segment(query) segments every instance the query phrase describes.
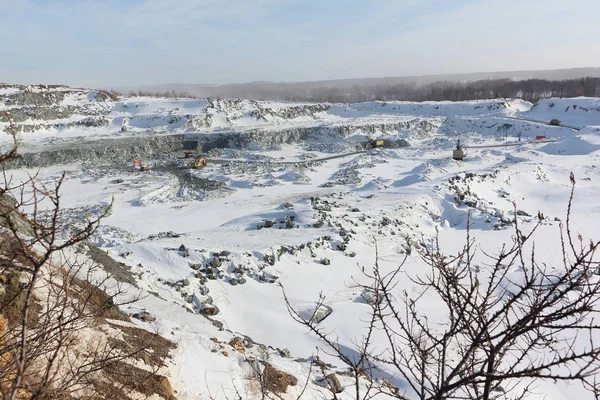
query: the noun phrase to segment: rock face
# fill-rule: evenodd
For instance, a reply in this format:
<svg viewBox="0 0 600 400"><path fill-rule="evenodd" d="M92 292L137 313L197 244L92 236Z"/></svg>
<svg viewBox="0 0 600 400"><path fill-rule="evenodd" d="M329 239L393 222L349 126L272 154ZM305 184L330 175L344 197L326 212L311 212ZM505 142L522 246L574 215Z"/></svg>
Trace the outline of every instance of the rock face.
<svg viewBox="0 0 600 400"><path fill-rule="evenodd" d="M6 164L10 168L26 167L28 168L49 166L59 164L66 164L77 161L90 162L100 165L118 164L127 162L128 166L134 158L147 158L154 157L158 154L176 153L183 149L183 135L174 135L172 136L151 136L142 138L134 137L119 139L102 139L91 141L85 141L83 145L75 143L66 143L54 146L50 145L44 147L43 151L35 152L23 152L20 158Z"/></svg>
<svg viewBox="0 0 600 400"><path fill-rule="evenodd" d="M194 140L200 142L204 151L221 148L233 148L238 149L247 148L251 146L272 147L306 141L310 139L337 138L345 138L352 135L373 134L380 132L394 133L406 129L415 128L410 122L405 122L358 126L354 125L330 126L324 125L271 129L267 130L261 129L255 129L239 132L229 132L225 134L214 133L208 134L186 134L186 140ZM388 148L397 148L406 147L410 145L405 139L388 141Z"/></svg>
<svg viewBox="0 0 600 400"><path fill-rule="evenodd" d="M100 90L91 90L73 89L66 87L41 85L39 86L11 86L9 92L0 97L0 102L7 110L18 131L27 133L42 130L58 130L81 127L101 127L108 126L112 119L107 117L111 111L110 103L120 100L115 94ZM6 116L0 116L0 122L7 122ZM6 124L3 130L7 130Z"/></svg>
<svg viewBox="0 0 600 400"><path fill-rule="evenodd" d="M2 193L0 196L0 226L11 229L11 226L19 233L29 236L33 236L33 231L30 225L24 217L17 213L15 209L17 202L15 198L8 193Z"/></svg>
<svg viewBox="0 0 600 400"><path fill-rule="evenodd" d="M330 105L324 104L293 106L281 109L265 108L261 107L258 102L253 102L257 106L257 110L250 113L250 115L254 116L258 119L262 119L267 120L271 117L278 117L284 119L292 119L300 117L307 117L305 116L315 117L315 114L328 111L331 107Z"/></svg>
<svg viewBox="0 0 600 400"><path fill-rule="evenodd" d="M385 139L384 142L383 147L386 148L394 149L401 148L410 147L410 144L407 140L403 139Z"/></svg>
<svg viewBox="0 0 600 400"><path fill-rule="evenodd" d="M428 132L432 129L426 119L420 118L398 121L383 121L357 125L351 122L331 124L328 113L332 106L328 104L287 104L274 107L270 104L252 100L230 99L217 99L197 100L198 107L191 115L187 107L174 106L149 113L144 110L148 100L143 98L120 99L112 93L100 90L73 89L66 87L38 86L0 86L0 88L14 89L0 96L0 107L6 108L18 131L25 134L38 131L48 132L56 135L51 144L44 145L43 151L23 151L22 158L14 163L10 167L41 167L77 161L112 164L116 161L130 163L132 158L148 158L189 149L203 152L223 148L247 148L251 146L270 147L316 139L330 138L334 140L354 135L369 136L381 133L395 135L402 130L413 130L419 132ZM115 134L130 132L126 138L106 140L80 141L61 138L61 133L66 130L78 131L82 137L95 133L94 128L116 129ZM385 147L395 148L409 145L404 139L386 139ZM9 131L8 115L0 116L0 130Z"/></svg>
<svg viewBox="0 0 600 400"><path fill-rule="evenodd" d="M34 91L23 88L24 90L15 93L7 96L5 102L7 106L49 106L56 105L63 101L67 93L67 92L58 90L52 91L51 90L45 91Z"/></svg>

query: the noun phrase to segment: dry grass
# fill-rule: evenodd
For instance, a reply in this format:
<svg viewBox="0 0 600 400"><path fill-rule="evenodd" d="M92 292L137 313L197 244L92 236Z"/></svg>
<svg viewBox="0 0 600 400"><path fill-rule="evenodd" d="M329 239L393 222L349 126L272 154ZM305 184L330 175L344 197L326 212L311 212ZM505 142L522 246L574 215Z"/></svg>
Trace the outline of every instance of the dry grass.
<svg viewBox="0 0 600 400"><path fill-rule="evenodd" d="M157 334L138 328L130 327L126 327L114 324L110 324L111 327L119 329L123 332L123 339L109 338L112 347L129 354L134 353L133 358L142 361L147 365L158 368L164 366L164 359L168 358L170 351L176 348L176 344L164 338Z"/></svg>
<svg viewBox="0 0 600 400"><path fill-rule="evenodd" d="M296 386L298 382L297 378L287 373L280 371L276 369L269 363L265 362L264 365L263 378L266 389L274 393L286 393L288 386Z"/></svg>
<svg viewBox="0 0 600 400"><path fill-rule="evenodd" d="M167 390L163 384L164 377L154 373L144 370L123 362L117 362L112 364L103 371L110 382L98 382L96 389L98 393L103 393L102 397L96 397L99 399L129 399L128 393L133 392L137 392L147 397L149 397L156 394L162 398L170 400L175 400L175 397ZM106 397L105 393L112 397Z"/></svg>

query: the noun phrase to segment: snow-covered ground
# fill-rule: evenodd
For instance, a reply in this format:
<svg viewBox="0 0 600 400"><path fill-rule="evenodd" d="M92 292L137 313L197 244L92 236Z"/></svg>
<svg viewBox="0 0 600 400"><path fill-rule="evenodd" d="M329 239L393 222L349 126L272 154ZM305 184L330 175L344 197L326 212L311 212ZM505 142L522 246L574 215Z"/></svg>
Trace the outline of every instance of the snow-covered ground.
<svg viewBox="0 0 600 400"><path fill-rule="evenodd" d="M323 344L290 318L283 299L281 283L294 307L309 315L321 292L333 313L321 324L349 349L365 332L365 319L370 311L352 282L363 279L361 269L374 266L376 241L380 266L385 272L397 267L405 255L406 237L414 243L428 242L438 229L443 249L455 253L464 242L469 214L472 234L482 250L495 251L512 236L513 201L520 212L517 217L524 230L534 225L539 210L546 217L535 242L540 261L559 258L559 220L564 220L570 188L569 172L578 179L572 219L576 231L586 238L600 238L600 167L600 99L550 99L535 105L520 101L502 100L456 103L430 103L378 102L344 105L315 105L237 100L175 100L140 98L95 102L94 93L68 93L60 105L81 107L88 103L108 120L106 125L90 127L58 125L20 134L24 146L43 146L47 140L66 137L146 135L173 133L209 133L261 129L261 133L296 127L355 127L333 135L313 136L277 146L214 150L216 158L242 160L231 164L213 164L192 174L222 184L217 190L202 190L185 185L175 174L159 168L143 174L129 169L80 163L40 168L40 178L49 182L66 169L68 177L63 187L64 217L76 220L86 208L114 201L112 210L93 239L96 244L118 260L130 266L145 297L125 310L130 313L145 310L157 318L157 323L138 322L179 344L166 371L179 399L234 398L236 388L246 396L258 395L246 357L264 352L272 365L298 378L301 384L289 388L286 398L297 398L310 369L309 360ZM309 159L348 149L347 143L377 137L408 139L411 147L377 149L327 161L302 164L277 164L280 160ZM543 383L530 398L570 399L587 394L571 385ZM470 149L464 162L451 159L457 137L467 144L499 144L520 141L520 146ZM226 344L236 336L249 338L256 344L242 355ZM304 396L318 399L328 393L312 376ZM409 275L422 272L424 264L414 251L404 267ZM209 320L199 313L198 304L209 300L219 312ZM411 393L399 377L388 378L411 398ZM534 137L542 134L557 141L537 144ZM319 357L342 368L339 362L320 351ZM15 179L24 178L29 170L12 170ZM547 125L554 117L570 127ZM0 90L0 99L16 93L6 88ZM349 388L337 398L353 398ZM456 193L466 194L465 200L456 202ZM0 108L23 107L3 102ZM349 384L351 378L340 376L343 385ZM402 289L414 290L408 280ZM83 117L75 113L67 121Z"/></svg>

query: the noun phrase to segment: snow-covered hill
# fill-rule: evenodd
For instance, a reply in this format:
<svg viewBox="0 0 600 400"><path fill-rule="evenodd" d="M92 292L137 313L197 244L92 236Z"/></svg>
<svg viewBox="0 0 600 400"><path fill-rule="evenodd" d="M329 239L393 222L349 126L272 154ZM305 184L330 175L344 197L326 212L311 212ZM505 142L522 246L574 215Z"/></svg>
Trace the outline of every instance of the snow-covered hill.
<svg viewBox="0 0 600 400"><path fill-rule="evenodd" d="M600 126L600 99L596 98L588 98L583 97L571 99L552 99L542 100L537 103L522 115L538 120L548 121L554 118L558 119L564 124L573 125L578 127L591 125L594 126Z"/></svg>
<svg viewBox="0 0 600 400"><path fill-rule="evenodd" d="M560 260L559 223L564 220L570 188L569 175L572 171L578 181L572 218L576 231L586 238L600 238L599 217L600 169L599 99L547 99L535 105L513 100L445 103L374 102L357 104L302 104L243 100L130 98L114 99L104 92L58 88L0 87L0 109L7 110L23 131L19 137L32 165L41 165L40 178L49 183L65 169L68 177L63 186L64 219L76 223L114 198L113 210L94 237L94 243L131 270L143 299L124 310L132 314L144 310L158 319L153 323L135 321L140 327L155 331L179 344L167 368L160 372L169 377L179 399L234 398L238 390L247 398L260 398L247 357L262 357L274 367L299 379L297 385L289 387L283 398L297 398L307 378L306 398L331 396L319 381L323 372L311 370L310 361L323 343L290 318L278 283L284 287L291 302L303 315L310 315L321 292L332 312L321 324L324 330L334 332L343 348L350 349L363 334L369 307L353 283L375 264L376 244L381 271L394 270L412 247L404 268L409 276L425 269L419 253L439 230L442 247L453 254L466 239L467 222L482 251L494 252L511 239L515 220L524 229L532 228L542 211L543 221L536 244L539 262ZM202 170L184 170L183 148L176 145L192 139L212 146L205 152L210 164ZM586 391L559 382L540 384L532 398L586 398ZM403 139L411 145L364 150L366 139L382 137L391 141ZM505 147L469 148L464 162L450 158L457 139L465 145L510 145ZM319 357L329 363L343 386L352 384L339 362L321 351ZM384 364L378 371L410 398L414 395ZM152 171L140 172L129 166L136 153ZM12 169L14 179L25 179L29 169ZM337 398L352 399L351 388L347 388ZM414 290L408 278L398 290ZM545 136L556 141L540 143L534 136ZM551 118L559 119L565 126L548 125Z"/></svg>
<svg viewBox="0 0 600 400"><path fill-rule="evenodd" d="M62 87L41 87L7 86L0 89L0 110L8 111L16 124L26 133L32 133L27 138L55 136L59 137L103 135L129 135L139 133L171 133L212 132L226 130L246 130L316 126L346 127L358 124L384 125L401 121L409 121L416 117L425 118L468 116L512 116L530 109L531 105L523 101L505 100L495 100L457 103L445 102L438 103L378 102L344 105L294 103L232 99L218 99L196 100L148 98L118 98L110 93L101 91L73 89ZM5 129L7 121L4 117L1 121Z"/></svg>
<svg viewBox="0 0 600 400"><path fill-rule="evenodd" d="M531 103L520 100L501 100L466 101L462 102L420 102L422 103L393 101L387 102L370 102L355 104L351 105L354 109L367 112L397 114L429 115L434 116L447 116L502 115L510 115L514 113L528 110L532 107Z"/></svg>

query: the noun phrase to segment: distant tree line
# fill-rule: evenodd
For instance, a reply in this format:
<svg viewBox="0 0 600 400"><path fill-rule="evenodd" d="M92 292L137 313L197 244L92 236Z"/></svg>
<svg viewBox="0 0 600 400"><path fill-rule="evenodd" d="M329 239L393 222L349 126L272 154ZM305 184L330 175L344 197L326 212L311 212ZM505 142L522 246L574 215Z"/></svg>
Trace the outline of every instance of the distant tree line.
<svg viewBox="0 0 600 400"><path fill-rule="evenodd" d="M370 101L459 101L501 98L518 98L532 102L547 98L580 97L600 97L600 78L596 77L560 80L530 79L521 80L505 79L490 79L458 82L452 81L439 81L426 84L410 83L387 83L356 85L343 87L324 84L312 84L308 86L301 83L284 85L267 83L258 84L213 86L209 89L203 89L202 93L192 93L176 91L154 92L138 90L128 92L127 96L151 96L171 98L196 98L201 97L244 98L262 100L276 100L345 103L352 103Z"/></svg>
<svg viewBox="0 0 600 400"><path fill-rule="evenodd" d="M305 98L299 98L291 96L285 100L301 100L352 103L376 100L387 101L393 100L408 101L459 101L500 98L520 98L528 101L535 102L541 99L555 97L576 97L581 96L600 97L600 78L591 78L586 78L555 81L536 79L519 80L501 79L492 79L467 82L447 82L442 81L424 85L410 84L380 85L368 87L354 85L347 89L324 87L311 90L309 95Z"/></svg>
<svg viewBox="0 0 600 400"><path fill-rule="evenodd" d="M135 91L136 90L130 90L125 93L119 92L111 89L111 91L120 95L125 95L129 97L153 97L176 98L190 98L195 99L199 96L185 92L178 92L174 90L161 92L156 92L139 90Z"/></svg>

